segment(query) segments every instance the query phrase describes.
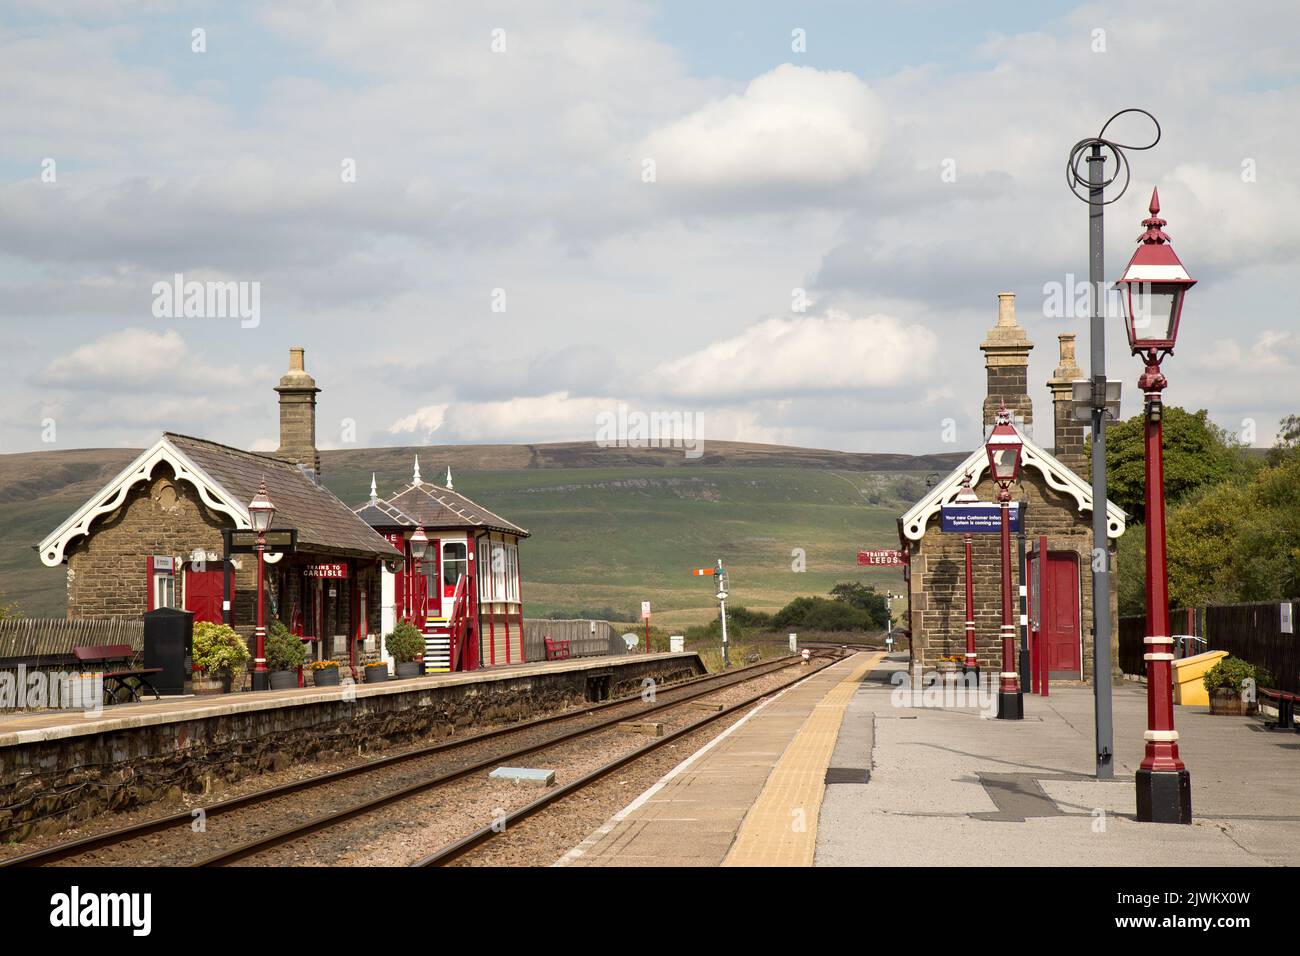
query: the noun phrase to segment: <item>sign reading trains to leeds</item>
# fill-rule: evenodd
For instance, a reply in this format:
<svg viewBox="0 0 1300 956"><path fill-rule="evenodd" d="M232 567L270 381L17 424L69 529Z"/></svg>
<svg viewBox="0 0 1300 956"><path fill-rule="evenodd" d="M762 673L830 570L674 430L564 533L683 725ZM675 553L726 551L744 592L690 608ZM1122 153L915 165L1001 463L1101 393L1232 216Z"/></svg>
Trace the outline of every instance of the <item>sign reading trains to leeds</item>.
<svg viewBox="0 0 1300 956"><path fill-rule="evenodd" d="M344 579L348 577L347 564L337 563L317 564L308 565L303 569L304 576L315 578Z"/></svg>
<svg viewBox="0 0 1300 956"><path fill-rule="evenodd" d="M982 502L977 504L951 504L943 506L941 512L941 531L946 532L969 533L999 533L1001 529L1000 504L992 502ZM1020 529L1020 510L1017 502L1012 502L1009 510L1010 530L1017 533Z"/></svg>
<svg viewBox="0 0 1300 956"><path fill-rule="evenodd" d="M875 549L873 550L859 550L857 554L857 563L861 566L904 566L905 562L901 551L896 549Z"/></svg>

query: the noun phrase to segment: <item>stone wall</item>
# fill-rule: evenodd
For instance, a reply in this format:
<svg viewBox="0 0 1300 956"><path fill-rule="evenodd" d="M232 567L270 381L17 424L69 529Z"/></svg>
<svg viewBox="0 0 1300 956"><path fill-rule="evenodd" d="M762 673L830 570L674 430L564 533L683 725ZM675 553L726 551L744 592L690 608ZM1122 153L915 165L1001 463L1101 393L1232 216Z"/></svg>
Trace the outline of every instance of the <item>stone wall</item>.
<svg viewBox="0 0 1300 956"><path fill-rule="evenodd" d="M941 532L938 513L931 518L923 540L912 543L911 580L913 647L916 662L928 670L942 657L965 654L965 564L963 535ZM1040 535L1047 535L1051 552L1071 551L1079 556L1083 678L1092 679L1092 635L1091 512L1080 512L1074 498L1051 489L1034 468L1026 468L1022 475L1022 485L1012 487L1013 499L1028 500L1026 549ZM1002 606L1000 535L993 533L973 534L972 560L974 587L976 650L981 670L1000 671ZM1013 618L1017 624L1017 644L1019 648L1020 583L1017 535L1012 536ZM1112 587L1112 670L1118 668L1117 605ZM996 488L986 475L976 489L982 500L996 500ZM1110 542L1112 571L1114 566L1114 542Z"/></svg>
<svg viewBox="0 0 1300 956"><path fill-rule="evenodd" d="M702 674L705 668L695 653L626 661L594 662L580 668L495 678L485 674L399 686L379 685L321 691L319 697L280 707L242 695L217 698L210 709L178 719L145 723L136 710L132 726L32 742L18 742L0 735L0 841L24 840L39 832L60 830L76 821L189 793L217 793L227 784L254 773L280 769L305 760L337 758L418 739L432 743L455 734L474 732L489 723L523 720L576 705L588 699L589 679L599 680L613 697L638 692L647 676L664 685ZM100 720L114 724L111 707Z"/></svg>
<svg viewBox="0 0 1300 956"><path fill-rule="evenodd" d="M149 482L135 486L119 509L96 520L90 535L79 538L68 551L67 612L71 619L139 618L148 608L147 558L152 555L189 556L195 548L222 553L222 527L229 525L204 508L191 484L174 479L169 465L160 465ZM238 620L247 620L255 584L251 562L245 561L243 569L236 572L236 593L243 592L248 611L236 607Z"/></svg>

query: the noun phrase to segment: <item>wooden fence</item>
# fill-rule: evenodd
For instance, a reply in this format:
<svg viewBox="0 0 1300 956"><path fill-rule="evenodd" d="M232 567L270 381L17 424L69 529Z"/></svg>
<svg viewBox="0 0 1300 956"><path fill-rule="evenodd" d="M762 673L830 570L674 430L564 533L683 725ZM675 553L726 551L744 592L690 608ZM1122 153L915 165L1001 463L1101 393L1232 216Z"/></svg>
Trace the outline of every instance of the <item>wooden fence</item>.
<svg viewBox="0 0 1300 956"><path fill-rule="evenodd" d="M55 666L64 663L70 658L75 647L110 644L129 644L137 656L143 651L143 619L76 620L60 619L21 619L0 621L0 666L11 667L22 663L32 667Z"/></svg>
<svg viewBox="0 0 1300 956"><path fill-rule="evenodd" d="M571 657L615 655L627 653L627 648L621 637L608 621L524 619L524 648L525 660L529 662L546 660L544 637L549 636L554 640L569 640Z"/></svg>
<svg viewBox="0 0 1300 956"><path fill-rule="evenodd" d="M1300 693L1300 636L1293 622L1291 634L1282 631L1283 604L1289 605L1293 611L1299 601L1259 602L1173 610L1171 614L1175 636L1188 635L1202 640L1180 642L1177 652L1181 657L1208 650L1224 650L1232 655L1269 670L1276 688ZM1120 618L1119 653L1121 667L1126 674L1145 674L1143 639L1145 635L1145 617Z"/></svg>

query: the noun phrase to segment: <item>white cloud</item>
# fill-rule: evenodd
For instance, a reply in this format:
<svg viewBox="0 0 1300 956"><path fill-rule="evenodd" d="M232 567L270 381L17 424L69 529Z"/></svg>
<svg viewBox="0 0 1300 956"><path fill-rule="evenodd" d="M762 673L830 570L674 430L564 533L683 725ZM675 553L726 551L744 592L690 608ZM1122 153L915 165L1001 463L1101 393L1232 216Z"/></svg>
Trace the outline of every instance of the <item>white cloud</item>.
<svg viewBox="0 0 1300 956"><path fill-rule="evenodd" d="M733 338L718 341L697 352L664 363L657 367L651 376L678 397L776 397L823 392L852 391L903 384L929 365L937 349L937 336L928 328L876 313L859 319L837 310L828 310L824 316L769 319L755 324Z"/></svg>
<svg viewBox="0 0 1300 956"><path fill-rule="evenodd" d="M388 429L388 434L443 442L537 442L594 439L597 414L615 409L617 403L614 399L572 397L566 390L548 394L481 402L444 403L424 406L394 422Z"/></svg>
<svg viewBox="0 0 1300 956"><path fill-rule="evenodd" d="M884 111L875 94L854 74L783 65L750 81L744 93L713 100L695 112L654 131L642 145L643 155L655 160L659 182L725 188L765 185L832 186L864 175L879 156L884 127Z"/></svg>
<svg viewBox="0 0 1300 956"><path fill-rule="evenodd" d="M90 390L132 391L146 393L218 393L235 391L272 382L271 373L264 368L251 369L207 364L189 348L181 335L174 329L158 332L133 327L110 333L53 360L36 379L39 385L79 391Z"/></svg>

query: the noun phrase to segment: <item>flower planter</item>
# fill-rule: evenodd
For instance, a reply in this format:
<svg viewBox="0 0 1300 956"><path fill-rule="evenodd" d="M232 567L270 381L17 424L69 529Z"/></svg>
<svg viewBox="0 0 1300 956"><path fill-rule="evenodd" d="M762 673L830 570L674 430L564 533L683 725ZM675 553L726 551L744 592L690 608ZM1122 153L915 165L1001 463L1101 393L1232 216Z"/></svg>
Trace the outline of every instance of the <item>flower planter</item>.
<svg viewBox="0 0 1300 956"><path fill-rule="evenodd" d="M297 687L297 674L296 670L278 670L270 672L270 689L275 690L293 689Z"/></svg>
<svg viewBox="0 0 1300 956"><path fill-rule="evenodd" d="M386 663L367 665L365 668L365 683L379 683L386 682L388 678L388 667Z"/></svg>
<svg viewBox="0 0 1300 956"><path fill-rule="evenodd" d="M191 689L194 695L216 695L228 693L231 682L231 677L214 677L207 675L195 674L192 680Z"/></svg>
<svg viewBox="0 0 1300 956"><path fill-rule="evenodd" d="M1254 714L1256 707L1255 701L1243 701L1240 692L1232 688L1215 688L1210 693L1210 714L1229 716L1249 716Z"/></svg>
<svg viewBox="0 0 1300 956"><path fill-rule="evenodd" d="M421 662L411 661L409 662L399 662L396 666L396 676L400 679L411 678L420 676L422 668Z"/></svg>
<svg viewBox="0 0 1300 956"><path fill-rule="evenodd" d="M942 660L937 663L937 669L940 674L949 674L956 673L958 669L958 663L951 661L946 661Z"/></svg>
<svg viewBox="0 0 1300 956"><path fill-rule="evenodd" d="M312 671L315 686L339 686L340 680L338 667L330 667L316 669Z"/></svg>

